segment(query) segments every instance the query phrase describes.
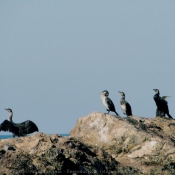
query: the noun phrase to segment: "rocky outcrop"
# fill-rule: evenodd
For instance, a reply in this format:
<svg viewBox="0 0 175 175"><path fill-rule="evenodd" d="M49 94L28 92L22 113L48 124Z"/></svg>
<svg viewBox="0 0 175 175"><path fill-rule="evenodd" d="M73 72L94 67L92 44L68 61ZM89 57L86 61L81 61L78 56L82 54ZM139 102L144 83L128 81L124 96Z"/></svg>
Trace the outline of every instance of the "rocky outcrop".
<svg viewBox="0 0 175 175"><path fill-rule="evenodd" d="M104 151L100 148L95 146L87 146L79 141L73 138L69 137L62 137L56 134L54 135L49 135L41 133L37 133L37 134L25 137L13 138L0 140L0 174L10 174L8 175L17 174L24 174L28 173L37 174L75 174L73 175L80 174L116 174L121 175L131 173L129 174L134 174L139 171L135 169L128 166L124 166L119 163L110 155Z"/></svg>
<svg viewBox="0 0 175 175"><path fill-rule="evenodd" d="M128 117L117 117L112 115L95 112L87 116L79 119L71 132L69 137L62 137L58 134L50 135L42 133L38 133L30 136L16 138L4 139L0 140L0 174L24 174L28 173L35 174L95 174L138 175L175 175L175 121L167 118L143 118L134 116Z"/></svg>
<svg viewBox="0 0 175 175"><path fill-rule="evenodd" d="M85 117L80 118L73 129L70 133L70 135L85 144L98 147L109 153L117 162L124 166L129 166L138 171L136 174L174 175L175 173L175 121L171 119L158 117L154 118L144 118L133 116L125 118L121 117L112 116L112 115L95 112Z"/></svg>

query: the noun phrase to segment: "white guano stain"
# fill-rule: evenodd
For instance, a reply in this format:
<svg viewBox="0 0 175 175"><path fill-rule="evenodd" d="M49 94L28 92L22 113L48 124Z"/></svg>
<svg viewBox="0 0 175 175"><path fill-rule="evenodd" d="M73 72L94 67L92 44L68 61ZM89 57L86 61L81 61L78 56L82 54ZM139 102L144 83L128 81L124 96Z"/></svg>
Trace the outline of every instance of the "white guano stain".
<svg viewBox="0 0 175 175"><path fill-rule="evenodd" d="M104 126L104 127L99 130L99 135L101 139L102 142L107 142L108 141L107 137L108 135L108 131L109 129L107 125Z"/></svg>
<svg viewBox="0 0 175 175"><path fill-rule="evenodd" d="M94 126L96 129L95 129L98 133L99 140L101 140L103 142L107 142L108 140L107 138L108 134L108 130L109 130L108 126L104 121L104 120L100 118L96 118L93 122L91 119L91 124L90 122L89 127L90 131L92 127L94 130Z"/></svg>

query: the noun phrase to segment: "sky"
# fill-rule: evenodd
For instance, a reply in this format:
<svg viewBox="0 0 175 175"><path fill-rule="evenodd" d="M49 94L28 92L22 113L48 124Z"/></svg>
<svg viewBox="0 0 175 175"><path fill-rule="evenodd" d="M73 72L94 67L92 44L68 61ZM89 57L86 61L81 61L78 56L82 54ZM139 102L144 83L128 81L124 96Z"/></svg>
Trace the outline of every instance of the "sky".
<svg viewBox="0 0 175 175"><path fill-rule="evenodd" d="M50 1L46 0L27 1L19 0L0 0L0 82L1 86L0 97L0 122L4 121L9 115L3 108L11 108L13 111L13 121L19 123L29 119L38 125L40 132L51 134L68 134L73 128L79 118L86 116L93 112L107 112L101 101L100 94L103 90L108 90L109 96L115 105L116 111L123 117L125 117L120 107L120 95L118 91L122 91L126 94L126 99L132 107L133 115L142 117L155 118L156 107L153 97L155 88L159 89L161 96L169 95L168 102L170 113L175 119L175 81L174 77L175 73L175 24L174 20L175 14L175 1L151 0L144 1L136 0L131 1L93 0L84 1L80 0L54 0ZM9 134L2 131L0 134Z"/></svg>

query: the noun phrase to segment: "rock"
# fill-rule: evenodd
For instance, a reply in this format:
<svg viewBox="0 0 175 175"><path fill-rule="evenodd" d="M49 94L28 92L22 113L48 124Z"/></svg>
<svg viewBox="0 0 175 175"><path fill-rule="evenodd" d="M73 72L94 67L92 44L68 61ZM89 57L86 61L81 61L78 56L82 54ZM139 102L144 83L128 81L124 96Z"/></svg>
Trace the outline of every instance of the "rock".
<svg viewBox="0 0 175 175"><path fill-rule="evenodd" d="M116 161L120 163L120 166L124 167L126 166L134 169L136 174L154 174L165 175L163 174L171 175L175 175L175 121L171 119L158 117L154 118L144 118L135 116L125 117L118 117L107 114L96 112L94 112L89 115L85 117L80 118L73 129L70 133L70 136L90 146L96 146L101 148L113 157ZM124 168L123 171L124 174Z"/></svg>
<svg viewBox="0 0 175 175"><path fill-rule="evenodd" d="M150 119L133 116L129 117L118 117L102 113L94 112L87 116L79 119L71 132L69 137L62 137L57 134L50 135L42 133L41 132L36 134L24 137L4 139L0 141L0 174L24 174L28 173L35 174L95 174L138 175L175 175L175 121L171 119L158 117Z"/></svg>
<svg viewBox="0 0 175 175"><path fill-rule="evenodd" d="M52 135L48 135L43 133L39 133L29 136L23 137L6 139L0 140L0 174L24 174L28 173L35 174L103 174L112 173L122 175L125 171L124 175L129 173L132 174L139 171L135 169L128 166L123 166L119 163L110 155L104 151L100 148L95 146L88 146L77 140L71 137L62 137L56 134Z"/></svg>

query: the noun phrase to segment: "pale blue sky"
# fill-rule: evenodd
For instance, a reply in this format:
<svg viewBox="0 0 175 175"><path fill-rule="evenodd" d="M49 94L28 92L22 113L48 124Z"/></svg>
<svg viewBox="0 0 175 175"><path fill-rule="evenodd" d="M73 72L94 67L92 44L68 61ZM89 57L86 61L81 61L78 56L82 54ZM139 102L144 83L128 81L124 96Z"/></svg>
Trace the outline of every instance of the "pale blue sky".
<svg viewBox="0 0 175 175"><path fill-rule="evenodd" d="M155 116L156 107L153 98L154 93L153 88L158 88L162 96L167 95L172 96L168 100L170 113L175 119L175 84L174 80L175 70L175 1L173 0L166 1L158 0L153 1L149 0L145 1L135 0L131 1L81 0L67 1L69 0L37 0L33 1L13 0L0 0L0 79L1 85L0 98L0 122L6 119L9 114L3 108L11 108L14 113L14 122L22 122L28 119L34 121L38 126L41 132L48 133L69 133L76 123L77 119L94 111L107 112L100 99L100 92L104 90L109 90L109 96L115 104L117 113L123 116L119 103L120 99L119 91L125 92L127 101L131 104L134 115L138 116L151 118Z"/></svg>

